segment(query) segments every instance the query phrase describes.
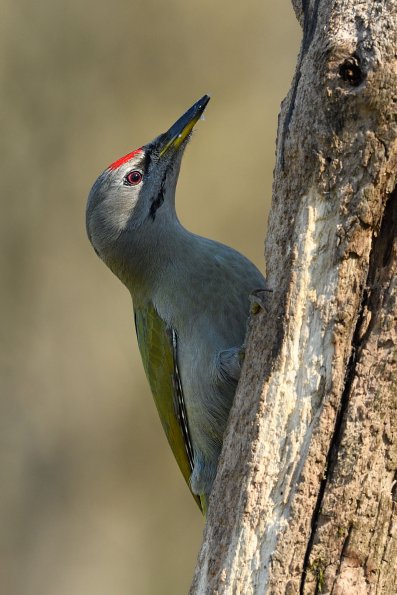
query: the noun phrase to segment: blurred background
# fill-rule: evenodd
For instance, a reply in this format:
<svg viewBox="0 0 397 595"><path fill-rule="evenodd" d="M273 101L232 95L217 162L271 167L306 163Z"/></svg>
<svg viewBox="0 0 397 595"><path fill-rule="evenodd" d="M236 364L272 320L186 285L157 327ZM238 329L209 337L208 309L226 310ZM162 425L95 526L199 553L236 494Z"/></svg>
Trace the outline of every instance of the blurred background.
<svg viewBox="0 0 397 595"><path fill-rule="evenodd" d="M172 458L151 398L138 353L129 294L95 255L85 235L85 202L95 177L111 162L164 131L205 92L213 97L185 155L177 196L179 218L191 230L235 246L264 270L263 243L270 200L278 110L292 78L299 42L299 30L289 1L249 0L245 2L168 0L58 1L1 0L1 142L0 359L0 595L186 595L201 541L203 520Z"/></svg>

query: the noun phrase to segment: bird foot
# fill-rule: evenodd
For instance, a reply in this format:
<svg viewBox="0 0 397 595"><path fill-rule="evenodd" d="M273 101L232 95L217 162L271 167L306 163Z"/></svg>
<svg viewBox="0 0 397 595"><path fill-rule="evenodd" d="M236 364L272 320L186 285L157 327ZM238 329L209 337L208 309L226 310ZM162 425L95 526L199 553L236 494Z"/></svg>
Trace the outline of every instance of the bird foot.
<svg viewBox="0 0 397 595"><path fill-rule="evenodd" d="M240 366L240 367L242 366L245 359L246 349L244 344L240 349L238 352L238 358Z"/></svg>
<svg viewBox="0 0 397 595"><path fill-rule="evenodd" d="M259 289L255 290L249 295L250 305L250 312L252 316L258 314L261 309L267 312L269 311L269 304L271 296L274 290L265 288L267 289Z"/></svg>

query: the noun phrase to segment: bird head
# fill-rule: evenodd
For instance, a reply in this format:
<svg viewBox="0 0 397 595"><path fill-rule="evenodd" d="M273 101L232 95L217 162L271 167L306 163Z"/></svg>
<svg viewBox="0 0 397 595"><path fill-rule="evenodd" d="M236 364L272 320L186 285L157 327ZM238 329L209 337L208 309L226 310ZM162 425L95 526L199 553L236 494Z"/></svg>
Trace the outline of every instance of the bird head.
<svg viewBox="0 0 397 595"><path fill-rule="evenodd" d="M96 180L89 194L86 213L87 234L96 252L116 274L120 275L116 269L120 266L120 258L124 258L126 241L130 249L133 244L142 243L145 238L155 235L159 228L167 227L171 220L176 220L174 198L182 155L194 126L201 116L210 98L206 94L197 102L165 132L146 145L131 152L112 163Z"/></svg>

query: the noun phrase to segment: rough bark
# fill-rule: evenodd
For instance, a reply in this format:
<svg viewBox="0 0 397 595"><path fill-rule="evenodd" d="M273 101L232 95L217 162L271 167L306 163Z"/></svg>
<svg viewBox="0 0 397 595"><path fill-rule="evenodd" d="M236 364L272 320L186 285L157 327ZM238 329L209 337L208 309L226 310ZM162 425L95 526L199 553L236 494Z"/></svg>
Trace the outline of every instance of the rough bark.
<svg viewBox="0 0 397 595"><path fill-rule="evenodd" d="M303 29L303 38L294 81L280 113L273 198L266 248L267 274L273 293L266 307L253 317L243 373L229 421L191 594L328 593L336 594L397 593L397 200L396 181L397 147L396 102L397 0L292 0Z"/></svg>

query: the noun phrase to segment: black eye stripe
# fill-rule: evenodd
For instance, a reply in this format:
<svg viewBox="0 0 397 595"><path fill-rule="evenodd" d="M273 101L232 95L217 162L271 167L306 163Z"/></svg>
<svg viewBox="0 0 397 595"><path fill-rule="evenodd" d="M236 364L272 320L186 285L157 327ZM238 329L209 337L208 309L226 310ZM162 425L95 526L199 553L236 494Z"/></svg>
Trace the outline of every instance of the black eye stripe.
<svg viewBox="0 0 397 595"><path fill-rule="evenodd" d="M147 152L145 156L145 166L144 164L145 169L145 173L147 173L149 171L151 163L151 152Z"/></svg>
<svg viewBox="0 0 397 595"><path fill-rule="evenodd" d="M162 180L159 193L157 197L152 198L152 203L149 211L149 215L153 222L155 219L157 210L160 208L164 201L165 195L164 197L165 191L166 173L165 173Z"/></svg>

